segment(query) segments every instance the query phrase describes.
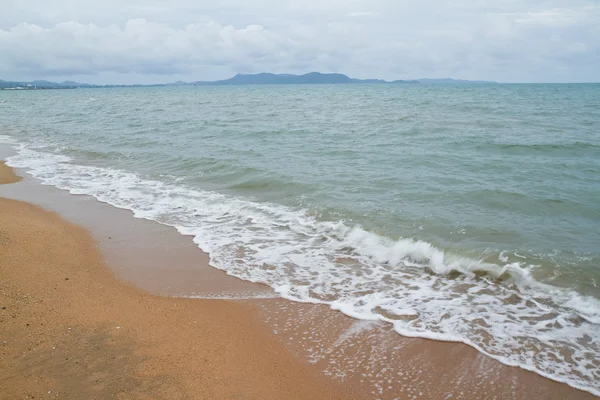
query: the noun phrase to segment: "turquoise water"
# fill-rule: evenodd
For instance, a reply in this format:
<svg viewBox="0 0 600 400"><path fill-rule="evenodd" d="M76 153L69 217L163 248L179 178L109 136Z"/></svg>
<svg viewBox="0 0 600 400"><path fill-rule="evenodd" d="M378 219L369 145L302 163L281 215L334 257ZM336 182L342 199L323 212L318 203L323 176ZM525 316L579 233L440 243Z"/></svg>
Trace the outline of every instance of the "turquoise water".
<svg viewBox="0 0 600 400"><path fill-rule="evenodd" d="M600 162L600 84L577 85L358 85L199 87L0 92L0 132L19 152L7 163L27 169L44 183L92 196L119 207L132 209L137 216L175 226L211 254L213 265L243 279L267 283L284 297L297 301L321 302L357 318L385 320L400 334L464 342L497 359L600 394Z"/></svg>

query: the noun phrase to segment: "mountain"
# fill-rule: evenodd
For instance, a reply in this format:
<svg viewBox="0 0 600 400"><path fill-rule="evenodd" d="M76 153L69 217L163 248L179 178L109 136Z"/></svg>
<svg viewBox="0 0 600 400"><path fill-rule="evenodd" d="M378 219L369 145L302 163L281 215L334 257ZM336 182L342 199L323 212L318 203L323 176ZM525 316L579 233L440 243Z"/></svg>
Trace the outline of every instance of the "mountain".
<svg viewBox="0 0 600 400"><path fill-rule="evenodd" d="M491 81L473 80L464 80L448 78L434 79L426 78L422 78L417 80L424 84L497 84L498 82Z"/></svg>
<svg viewBox="0 0 600 400"><path fill-rule="evenodd" d="M61 83L58 84L61 86L66 87L64 86L73 87L87 87L96 86L94 85L89 84L85 83L81 83L72 81L65 81Z"/></svg>
<svg viewBox="0 0 600 400"><path fill-rule="evenodd" d="M195 82L195 84L206 85L255 85L278 84L329 84L352 83L352 79L345 75L336 73L332 74L324 74L316 72L312 72L304 75L280 74L265 73L253 74L238 74L229 79L209 82Z"/></svg>
<svg viewBox="0 0 600 400"><path fill-rule="evenodd" d="M387 81L380 79L355 79L343 74L311 72L303 75L263 73L253 74L238 74L229 79L214 81L201 81L189 83L181 81L163 84L140 85L94 85L69 81L57 83L44 80L37 80L29 82L12 82L0 80L0 89L24 89L28 90L39 89L65 89L88 88L131 87L158 86L215 85L265 85L288 84L407 84L411 83L438 84L493 84L497 82L458 80L449 78L437 79L401 80Z"/></svg>
<svg viewBox="0 0 600 400"><path fill-rule="evenodd" d="M355 79L351 78L346 75L337 73L331 73L327 74L316 72L312 72L302 75L262 73L254 74L238 74L229 79L209 82L204 81L194 82L195 85L261 85L284 84L359 84L391 83L380 79ZM394 81L393 83L419 83L416 81Z"/></svg>

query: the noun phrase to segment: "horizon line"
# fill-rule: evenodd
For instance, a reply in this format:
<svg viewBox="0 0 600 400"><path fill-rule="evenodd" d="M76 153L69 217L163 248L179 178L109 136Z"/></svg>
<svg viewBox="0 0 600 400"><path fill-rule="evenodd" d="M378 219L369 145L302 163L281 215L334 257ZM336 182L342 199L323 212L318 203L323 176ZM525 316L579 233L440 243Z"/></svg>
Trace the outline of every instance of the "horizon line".
<svg viewBox="0 0 600 400"><path fill-rule="evenodd" d="M80 85L94 87L110 87L121 86L132 87L155 86L198 85L202 86L220 83L227 85L227 81L232 81L239 76L245 77L263 75L277 76L300 77L310 75L333 76L333 75L342 76L356 82L303 82L305 83L292 82L242 83L231 83L230 86L258 85L313 84L371 84L416 83L427 84L427 81L439 81L430 83L435 84L450 84L453 82L466 84L470 83L477 84L589 84L598 84L600 81L572 81L550 82L518 82L498 81L482 79L450 78L452 77L432 78L415 78L395 79L389 80L381 78L353 78L344 73L338 72L325 72L312 71L299 74L285 73L260 72L256 73L236 73L228 78L209 80L181 80L164 82L142 83L92 83L77 81L73 78L60 81L53 81L48 79L58 79L58 77L49 77L45 79L35 78L24 78L32 80L24 80L20 79L14 80L5 80L0 78L0 82L12 84L20 84L31 85L35 82L46 82L52 84L62 85L72 83L72 86ZM379 81L377 82L367 82L369 81Z"/></svg>

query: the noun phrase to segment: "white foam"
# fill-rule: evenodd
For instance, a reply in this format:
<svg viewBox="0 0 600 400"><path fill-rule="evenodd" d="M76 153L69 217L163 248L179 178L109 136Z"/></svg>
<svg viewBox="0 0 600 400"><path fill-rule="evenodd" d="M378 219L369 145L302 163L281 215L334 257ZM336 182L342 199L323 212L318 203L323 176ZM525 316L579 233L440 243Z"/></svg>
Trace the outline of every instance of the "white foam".
<svg viewBox="0 0 600 400"><path fill-rule="evenodd" d="M205 293L200 294L184 293L179 294L175 297L193 298L197 299L226 300L247 300L266 299L279 298L275 293L265 292L260 293L252 292L247 293L241 292L236 292L228 293L224 293L213 293L215 294Z"/></svg>
<svg viewBox="0 0 600 400"><path fill-rule="evenodd" d="M508 258L501 254L501 265L447 254L426 242L409 239L394 240L371 233L358 226L350 226L342 221L318 221L304 211L273 204L260 203L185 186L180 182L164 182L147 179L127 171L78 165L66 156L41 152L18 144L18 154L6 160L10 166L29 169L29 173L43 182L77 194L86 194L117 207L133 210L135 217L153 220L176 227L180 233L193 236L199 247L210 254L212 265L242 279L267 284L283 297L296 301L328 304L333 308L358 319L386 321L400 334L437 340L463 342L508 365L516 365L600 396L600 369L594 362L600 355L600 301L577 293L537 282L524 263L507 263Z"/></svg>

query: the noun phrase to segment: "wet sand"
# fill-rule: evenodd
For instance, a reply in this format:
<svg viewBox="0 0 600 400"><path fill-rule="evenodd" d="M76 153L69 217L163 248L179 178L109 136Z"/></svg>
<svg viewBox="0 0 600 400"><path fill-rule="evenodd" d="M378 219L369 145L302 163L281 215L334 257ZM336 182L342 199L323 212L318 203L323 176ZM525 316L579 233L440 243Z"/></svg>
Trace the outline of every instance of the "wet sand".
<svg viewBox="0 0 600 400"><path fill-rule="evenodd" d="M161 367L161 380L189 390L178 398L269 398L337 398L426 399L590 399L594 396L520 369L506 366L477 352L469 346L402 337L391 331L389 325L351 319L324 306L295 303L275 298L268 287L238 280L208 266L208 256L198 249L189 237L184 237L171 228L153 222L133 218L130 211L116 209L86 196L75 196L51 187L43 186L28 176L20 184L0 186L0 195L30 201L56 212L90 231L98 248L95 255L98 268L110 277L109 286L126 287L144 298L125 302L113 301L115 307L127 308L131 301L139 305L130 317L156 306L144 305L148 299L170 305L185 314L160 323L170 326L157 331L156 325L148 321L143 325L155 342L132 335L119 342L123 355L108 352L115 348L106 346L107 340L123 334L122 317L97 324L101 340L92 346L73 346L84 362L99 358L92 349L105 352L106 356L130 360L119 373L133 376L141 394L125 395L123 398L162 397L161 388L150 387L149 375L139 374L151 360L163 359L169 348L160 339L163 334L168 341L183 339L182 351L173 353ZM247 341L246 332L257 340L258 349L270 349L262 352L256 349L254 366L273 363L273 351L281 357L278 368L263 370L267 378L256 372L243 379L227 369L229 384L245 379L245 386L240 386L236 397L229 392L220 392L183 383L175 366L183 364L204 376L208 371L201 366L190 366L190 358L196 359L201 353L187 354L183 349L213 343ZM221 297L241 299L236 301L161 298L149 295L115 279L105 266L103 260L122 279L151 292L169 296ZM233 366L240 375L249 364L236 362L237 357L247 357L247 353L232 354L230 359L218 359L219 352L211 352L211 363ZM280 389L297 385L295 389L283 390L273 397L247 389L253 384ZM179 339L168 335L168 331L181 325L191 336ZM64 224L58 216L19 202L20 207L29 207ZM117 297L116 292L101 290L105 302ZM203 382L209 387L223 388L217 378ZM0 283L11 282L0 269ZM0 213L0 228L4 226L5 213ZM95 336L87 328L87 343ZM51 371L62 367L48 364L46 369ZM0 394L3 389L4 380L0 371ZM31 345L24 341L18 352ZM189 312L197 312L198 317L185 316ZM309 379L310 393L303 391ZM28 371L27 365L20 365L21 371ZM196 331L202 317L202 330ZM271 378L267 385L259 380ZM271 376L274 370L280 370L279 375ZM191 318L198 322L190 327ZM224 322L223 314L229 313ZM4 210L4 199L0 211Z"/></svg>
<svg viewBox="0 0 600 400"><path fill-rule="evenodd" d="M3 161L0 161L0 184L9 184L18 182L22 180L22 178L15 173L12 168L8 167Z"/></svg>

